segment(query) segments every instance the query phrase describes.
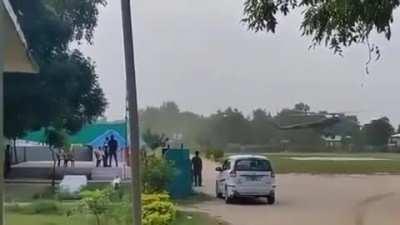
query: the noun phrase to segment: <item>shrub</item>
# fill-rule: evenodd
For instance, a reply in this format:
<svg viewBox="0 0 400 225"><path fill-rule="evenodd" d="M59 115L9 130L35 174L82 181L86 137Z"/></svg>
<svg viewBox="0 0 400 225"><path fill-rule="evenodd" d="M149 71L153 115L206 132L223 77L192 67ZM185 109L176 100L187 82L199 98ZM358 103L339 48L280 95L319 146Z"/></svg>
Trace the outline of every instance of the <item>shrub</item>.
<svg viewBox="0 0 400 225"><path fill-rule="evenodd" d="M143 225L169 225L175 220L176 216L176 208L173 203L172 203L168 194L162 193L164 194L142 194L142 221ZM129 219L125 219L125 221L130 221ZM130 210L128 214L128 218L130 214Z"/></svg>
<svg viewBox="0 0 400 225"><path fill-rule="evenodd" d="M59 191L55 194L55 197L56 199L61 201L64 200L77 200L81 199L81 196L78 194L71 193L67 192L63 192Z"/></svg>
<svg viewBox="0 0 400 225"><path fill-rule="evenodd" d="M143 225L168 225L172 223L176 216L176 209L174 205L170 200L169 195L165 194L153 194L149 195L142 195L143 213Z"/></svg>
<svg viewBox="0 0 400 225"><path fill-rule="evenodd" d="M142 194L142 221L143 225L168 225L172 223L175 219L176 215L176 209L173 203L172 203L168 194ZM128 198L124 198L123 200L117 203L114 203L112 208L109 208L108 214L116 224L124 225L123 224L127 225L131 224L132 218L131 210L131 206L130 202Z"/></svg>
<svg viewBox="0 0 400 225"><path fill-rule="evenodd" d="M13 203L9 205L6 206L7 210L8 211L17 213L22 214L29 214L27 215L36 214L47 214L45 215L55 214L59 215L64 213L64 209L60 203L56 201L52 200L41 200L39 201L35 201L29 204L23 204Z"/></svg>
<svg viewBox="0 0 400 225"><path fill-rule="evenodd" d="M81 194L82 198L80 202L80 206L73 211L70 212L75 213L79 213L90 214L94 216L96 221L96 225L105 225L113 223L121 225L125 224L130 225L132 220L130 199L126 195L118 201L113 202L113 196L117 195L116 191L110 188L100 190L84 191ZM142 194L142 217L143 225L170 225L175 220L176 214L176 207L172 202L168 194L164 193L160 194Z"/></svg>
<svg viewBox="0 0 400 225"><path fill-rule="evenodd" d="M33 194L32 198L35 200L46 199L54 199L56 195L55 196L56 192L56 189L53 187L49 187L39 192Z"/></svg>
<svg viewBox="0 0 400 225"><path fill-rule="evenodd" d="M42 200L38 201L34 201L31 205L27 206L27 208L21 210L28 214L62 214L63 212L61 205L56 201L52 200Z"/></svg>
<svg viewBox="0 0 400 225"><path fill-rule="evenodd" d="M156 156L151 156L147 158L147 162L142 171L142 176L143 188L146 193L153 193L162 192L166 190L169 182L173 179L174 173L174 169L172 163L168 161L163 158L160 158Z"/></svg>
<svg viewBox="0 0 400 225"><path fill-rule="evenodd" d="M215 161L217 161L223 158L224 156L224 151L221 149L214 149L213 153L213 157Z"/></svg>
<svg viewBox="0 0 400 225"><path fill-rule="evenodd" d="M84 212L94 215L94 216L96 220L96 225L107 224L107 220L106 222L107 217L105 216L109 211L112 207L110 206L112 205L110 197L112 190L111 188L107 188L102 190L86 191L81 192L80 208L79 209Z"/></svg>
<svg viewBox="0 0 400 225"><path fill-rule="evenodd" d="M205 156L207 159L211 159L215 161L218 161L224 157L224 151L222 149L214 148L207 148L205 151Z"/></svg>
<svg viewBox="0 0 400 225"><path fill-rule="evenodd" d="M211 148L207 148L205 151L205 157L208 159L212 159L214 154L213 149Z"/></svg>
<svg viewBox="0 0 400 225"><path fill-rule="evenodd" d="M8 205L6 205L6 207L7 211L12 212L18 213L22 213L22 208L24 207L21 207L21 205L15 202L12 203Z"/></svg>

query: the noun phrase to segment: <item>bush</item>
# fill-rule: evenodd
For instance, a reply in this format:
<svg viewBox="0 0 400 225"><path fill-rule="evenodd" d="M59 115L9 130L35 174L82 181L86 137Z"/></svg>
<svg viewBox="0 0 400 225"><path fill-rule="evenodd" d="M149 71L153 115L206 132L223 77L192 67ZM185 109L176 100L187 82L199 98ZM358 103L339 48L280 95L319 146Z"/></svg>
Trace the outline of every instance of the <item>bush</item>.
<svg viewBox="0 0 400 225"><path fill-rule="evenodd" d="M214 149L214 152L213 157L215 161L217 161L223 158L224 156L224 151L221 149Z"/></svg>
<svg viewBox="0 0 400 225"><path fill-rule="evenodd" d="M53 187L49 187L40 192L36 193L34 193L32 197L34 200L47 199L54 199L56 195L56 189Z"/></svg>
<svg viewBox="0 0 400 225"><path fill-rule="evenodd" d="M19 204L15 203L8 206L7 205L7 210L11 211L12 212L23 214L63 214L64 212L63 208L60 206L62 205L57 202L52 200L42 200L38 201L31 202L33 203L31 204Z"/></svg>
<svg viewBox="0 0 400 225"><path fill-rule="evenodd" d="M15 202L12 203L8 205L6 205L6 210L10 212L21 213L22 213L22 209L21 205Z"/></svg>
<svg viewBox="0 0 400 225"><path fill-rule="evenodd" d="M176 209L174 205L170 200L169 195L165 194L152 194L148 195L142 195L143 212L143 216L142 220L144 225L168 225L172 223L176 217Z"/></svg>
<svg viewBox="0 0 400 225"><path fill-rule="evenodd" d="M205 151L205 157L208 159L215 160L213 161L218 161L224 157L224 150L216 148L207 148Z"/></svg>
<svg viewBox="0 0 400 225"><path fill-rule="evenodd" d="M97 225L104 225L113 223L123 225L123 224L127 225L131 224L132 219L130 199L126 196L118 202L112 202L111 197L115 191L111 189L103 189L105 190L85 191L82 195L82 204L84 211L82 208L78 208L77 212L85 213L89 213L95 216L96 222ZM173 203L172 203L168 194L162 193L164 194L142 194L142 217L143 225L170 225L175 220L176 214L176 209Z"/></svg>
<svg viewBox="0 0 400 225"><path fill-rule="evenodd" d="M58 191L55 196L56 199L61 201L64 200L77 200L81 199L81 196L77 194L66 192L64 192Z"/></svg>
<svg viewBox="0 0 400 225"><path fill-rule="evenodd" d="M213 150L212 148L207 148L205 151L205 157L208 159L212 159L213 157L213 153L214 155Z"/></svg>
<svg viewBox="0 0 400 225"><path fill-rule="evenodd" d="M44 201L39 201L33 202L31 206L34 214L58 214L62 213L62 209L60 204L58 202L51 200L42 200Z"/></svg>
<svg viewBox="0 0 400 225"><path fill-rule="evenodd" d="M111 198L110 198L112 190L111 188L107 188L102 190L86 191L81 192L81 197L79 209L82 212L86 212L95 216L96 221L96 225L107 224L107 220L106 222L107 217L105 216L112 208Z"/></svg>
<svg viewBox="0 0 400 225"><path fill-rule="evenodd" d="M142 176L143 188L145 193L157 193L165 191L169 182L173 179L174 173L174 168L171 162L169 162L163 158L160 158L156 156L151 156L147 158L147 162L142 171Z"/></svg>
<svg viewBox="0 0 400 225"><path fill-rule="evenodd" d="M176 216L176 208L173 203L172 203L168 194L142 194L142 225L169 225L175 220ZM132 218L131 215L131 206L128 201L125 201L123 206L116 210L113 217L118 224L124 224L129 225Z"/></svg>

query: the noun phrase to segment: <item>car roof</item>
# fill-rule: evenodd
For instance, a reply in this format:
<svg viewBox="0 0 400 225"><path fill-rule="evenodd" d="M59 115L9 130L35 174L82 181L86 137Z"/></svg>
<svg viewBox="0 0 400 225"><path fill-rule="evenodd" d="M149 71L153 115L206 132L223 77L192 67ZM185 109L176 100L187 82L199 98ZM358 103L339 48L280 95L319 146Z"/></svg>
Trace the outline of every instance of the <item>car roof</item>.
<svg viewBox="0 0 400 225"><path fill-rule="evenodd" d="M238 155L233 155L228 157L228 159L233 160L243 159L252 158L263 159L268 160L268 158L266 156L260 155L243 154L242 154Z"/></svg>

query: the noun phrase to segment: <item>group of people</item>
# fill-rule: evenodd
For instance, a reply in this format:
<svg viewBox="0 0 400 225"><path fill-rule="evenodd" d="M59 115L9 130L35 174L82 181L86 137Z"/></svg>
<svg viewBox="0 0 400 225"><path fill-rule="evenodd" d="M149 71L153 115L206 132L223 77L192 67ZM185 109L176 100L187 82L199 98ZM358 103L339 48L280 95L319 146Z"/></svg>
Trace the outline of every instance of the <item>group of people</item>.
<svg viewBox="0 0 400 225"><path fill-rule="evenodd" d="M114 157L115 165L117 168L118 166L118 156L117 158L118 143L115 139L113 135L109 136L111 137L107 137L103 145L104 146L99 146L94 152L96 160L96 167L101 167L99 166L103 165L103 167L111 167L112 165L112 160Z"/></svg>
<svg viewBox="0 0 400 225"><path fill-rule="evenodd" d="M75 150L71 149L68 151L63 150L65 149L60 149L56 152L57 162L57 166L60 167L61 167L61 163L62 159L64 162L63 166L65 167L69 167L68 166L69 161L71 163L71 167L74 167L75 165L75 158L74 151Z"/></svg>

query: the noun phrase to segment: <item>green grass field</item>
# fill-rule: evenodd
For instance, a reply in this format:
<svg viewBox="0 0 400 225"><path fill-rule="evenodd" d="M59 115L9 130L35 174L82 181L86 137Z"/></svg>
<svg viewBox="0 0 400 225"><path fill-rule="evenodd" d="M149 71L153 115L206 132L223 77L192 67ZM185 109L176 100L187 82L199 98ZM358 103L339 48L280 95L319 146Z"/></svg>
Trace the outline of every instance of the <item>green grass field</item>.
<svg viewBox="0 0 400 225"><path fill-rule="evenodd" d="M87 225L94 224L93 218L86 218L81 216L77 216L69 217L61 215L29 215L14 213L6 213L6 224L11 225L21 225L25 224L34 225ZM172 225L221 225L225 224L215 219L210 217L206 214L202 213L182 212L178 212L177 218ZM113 224L107 224L110 225L115 225Z"/></svg>
<svg viewBox="0 0 400 225"><path fill-rule="evenodd" d="M16 183L18 184L6 184L6 188L5 193L6 202L29 202L35 199L35 198L39 198L43 199L50 198L52 195L51 186L48 184L20 184Z"/></svg>
<svg viewBox="0 0 400 225"><path fill-rule="evenodd" d="M49 184L6 184L6 198L8 203L6 214L6 221L8 225L21 225L25 224L34 225L90 225L95 224L93 216L77 215L68 217L62 213L60 214L34 214L26 213L26 210L21 209L17 210L13 209L17 204L23 206L37 200L36 198L45 199L50 199L54 198L51 193L51 189ZM217 220L208 216L207 214L190 212L178 212L176 221L172 225L222 225L225 224ZM204 195L194 195L193 197L183 200L177 201L176 204L181 205L186 205L201 201L207 201L211 197ZM64 209L73 205L79 204L74 200L69 201L64 201L61 203ZM89 189L103 188L106 184L93 184L86 188ZM107 225L118 225L116 224L108 223Z"/></svg>
<svg viewBox="0 0 400 225"><path fill-rule="evenodd" d="M336 153L271 153L269 154L265 154L272 162L277 173L300 173L323 174L368 174L383 173L400 174L400 154L384 153L362 153L358 154ZM290 157L341 157L372 158L388 159L390 160L374 161L331 161L309 160L294 160Z"/></svg>
<svg viewBox="0 0 400 225"><path fill-rule="evenodd" d="M7 213L6 216L6 224L11 225L21 225L25 224L34 225L87 225L92 224L88 218L77 217L69 217L61 215L28 215L16 213Z"/></svg>

